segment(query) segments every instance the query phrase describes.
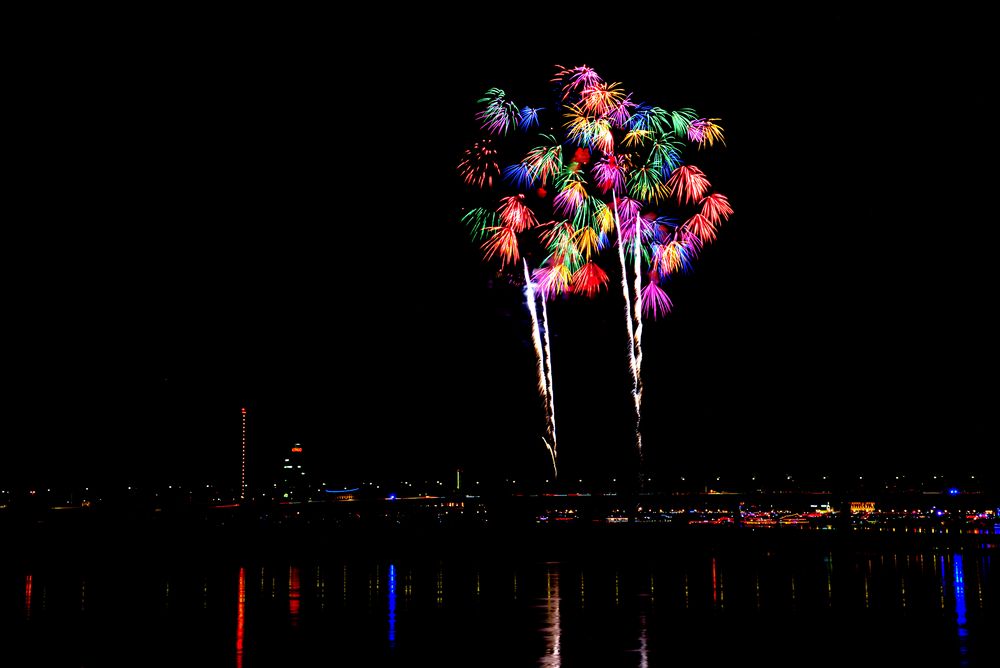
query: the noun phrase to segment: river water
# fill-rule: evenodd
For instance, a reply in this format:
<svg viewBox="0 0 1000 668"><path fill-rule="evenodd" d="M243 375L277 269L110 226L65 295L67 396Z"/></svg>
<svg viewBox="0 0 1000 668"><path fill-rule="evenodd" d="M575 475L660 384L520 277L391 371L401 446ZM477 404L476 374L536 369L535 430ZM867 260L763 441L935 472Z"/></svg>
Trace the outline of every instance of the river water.
<svg viewBox="0 0 1000 668"><path fill-rule="evenodd" d="M261 666L541 666L553 668L747 665L956 666L997 665L998 587L993 569L996 553L937 547L917 550L810 549L752 546L685 550L651 547L647 554L619 558L578 556L553 562L533 557L529 548L516 560L475 553L438 558L410 550L405 556L340 558L334 555L259 560L234 557L168 560L128 553L84 565L3 566L0 572L0 666L186 665L249 668Z"/></svg>

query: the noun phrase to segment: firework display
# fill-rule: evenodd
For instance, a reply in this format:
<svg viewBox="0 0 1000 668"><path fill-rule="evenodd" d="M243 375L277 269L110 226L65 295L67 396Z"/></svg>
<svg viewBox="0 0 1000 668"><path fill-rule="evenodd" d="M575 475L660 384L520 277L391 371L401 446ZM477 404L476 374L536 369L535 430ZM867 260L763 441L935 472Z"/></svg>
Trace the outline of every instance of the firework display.
<svg viewBox="0 0 1000 668"><path fill-rule="evenodd" d="M547 106L519 106L504 89L490 88L481 99L477 119L484 135L466 151L458 167L462 179L477 190L483 205L467 210L463 218L474 241L480 244L484 259L510 275L523 275L537 365L538 383L547 423L545 441L555 469L557 457L550 340L546 301L562 295L592 298L609 286L611 276L599 264L607 255L620 273L628 342L626 347L636 422L636 446L641 457L642 380L641 375L643 318L656 319L670 312L673 304L665 288L671 276L689 271L704 246L716 240L718 227L734 213L725 195L714 192L706 174L691 162L697 150L724 144L724 132L717 119L700 117L692 108L668 109L648 104L616 82L605 81L593 68L557 66L552 80L553 94Z"/></svg>

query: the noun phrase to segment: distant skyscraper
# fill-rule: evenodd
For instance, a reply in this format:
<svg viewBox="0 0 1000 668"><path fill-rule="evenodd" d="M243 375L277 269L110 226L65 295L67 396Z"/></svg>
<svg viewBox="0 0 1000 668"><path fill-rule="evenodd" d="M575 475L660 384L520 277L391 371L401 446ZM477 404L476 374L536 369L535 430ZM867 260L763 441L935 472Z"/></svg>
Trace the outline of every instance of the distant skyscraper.
<svg viewBox="0 0 1000 668"><path fill-rule="evenodd" d="M241 474L240 499L245 501L247 488L246 479L246 461L247 439L247 430L246 426L247 414L246 408L242 406L241 411L242 444L241 465Z"/></svg>
<svg viewBox="0 0 1000 668"><path fill-rule="evenodd" d="M309 493L309 486L308 477L303 467L303 449L300 443L296 443L290 449L283 460L281 492L283 498L290 500L305 500Z"/></svg>

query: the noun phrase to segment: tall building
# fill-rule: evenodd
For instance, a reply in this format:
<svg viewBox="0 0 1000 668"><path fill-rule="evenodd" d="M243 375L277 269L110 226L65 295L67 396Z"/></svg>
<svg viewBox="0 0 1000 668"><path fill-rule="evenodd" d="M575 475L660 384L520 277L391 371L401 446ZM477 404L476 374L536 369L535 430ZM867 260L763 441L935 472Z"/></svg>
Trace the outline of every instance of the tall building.
<svg viewBox="0 0 1000 668"><path fill-rule="evenodd" d="M283 461L279 491L282 499L292 501L301 501L308 499L310 488L309 478L304 467L304 457L302 444L296 443L287 451Z"/></svg>

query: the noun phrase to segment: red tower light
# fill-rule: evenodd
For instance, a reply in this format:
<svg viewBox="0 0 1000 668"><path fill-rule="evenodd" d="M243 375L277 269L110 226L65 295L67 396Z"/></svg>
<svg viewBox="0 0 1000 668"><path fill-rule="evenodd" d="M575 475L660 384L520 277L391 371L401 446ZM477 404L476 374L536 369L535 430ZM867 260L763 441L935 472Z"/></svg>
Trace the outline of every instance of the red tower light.
<svg viewBox="0 0 1000 668"><path fill-rule="evenodd" d="M246 424L246 416L247 412L245 407L241 407L242 435L241 473L241 478L240 499L244 500L246 496L246 447L247 443Z"/></svg>

